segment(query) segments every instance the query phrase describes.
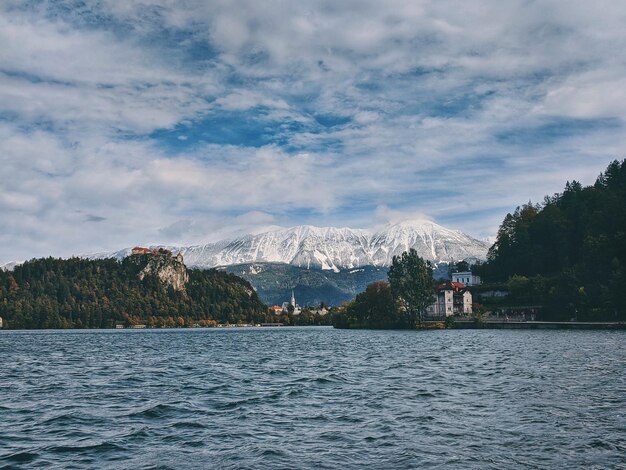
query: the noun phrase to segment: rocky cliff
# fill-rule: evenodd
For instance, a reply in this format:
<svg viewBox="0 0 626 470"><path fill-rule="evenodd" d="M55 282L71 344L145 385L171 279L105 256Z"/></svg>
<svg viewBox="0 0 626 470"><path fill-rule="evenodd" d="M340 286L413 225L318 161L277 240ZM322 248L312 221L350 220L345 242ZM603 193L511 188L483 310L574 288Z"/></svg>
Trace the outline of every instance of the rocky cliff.
<svg viewBox="0 0 626 470"><path fill-rule="evenodd" d="M153 254L149 255L132 255L143 258L147 260L145 267L139 273L138 277L141 281L147 276L155 276L164 285L170 287L177 292L185 292L186 285L190 279L185 264L180 260L174 257L164 254Z"/></svg>

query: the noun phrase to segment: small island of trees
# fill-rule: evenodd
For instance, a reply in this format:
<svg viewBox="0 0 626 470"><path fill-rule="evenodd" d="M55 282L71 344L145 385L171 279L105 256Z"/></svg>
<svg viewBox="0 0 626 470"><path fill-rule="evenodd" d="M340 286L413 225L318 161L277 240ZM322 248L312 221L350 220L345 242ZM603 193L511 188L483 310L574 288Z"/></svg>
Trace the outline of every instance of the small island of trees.
<svg viewBox="0 0 626 470"><path fill-rule="evenodd" d="M337 328L370 328L413 329L422 327L422 320L427 308L434 300L434 290L433 267L431 263L422 259L415 250L411 249L400 256L394 256L388 274L388 282L382 281L370 284L363 293L358 294L355 300L343 306L333 317L333 325Z"/></svg>

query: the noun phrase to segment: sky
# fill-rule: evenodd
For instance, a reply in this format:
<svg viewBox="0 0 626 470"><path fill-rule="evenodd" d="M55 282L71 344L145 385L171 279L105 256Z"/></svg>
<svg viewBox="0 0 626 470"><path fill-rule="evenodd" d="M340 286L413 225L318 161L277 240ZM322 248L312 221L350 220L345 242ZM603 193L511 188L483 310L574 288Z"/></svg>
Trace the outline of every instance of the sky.
<svg viewBox="0 0 626 470"><path fill-rule="evenodd" d="M493 237L505 215L519 205L562 190L568 179L591 185L611 160L626 158L626 2L598 0L371 1L113 0L69 1L2 0L0 10L0 262L114 250L139 244L196 244L275 226L310 225L365 227L405 218L426 217L484 240Z"/></svg>

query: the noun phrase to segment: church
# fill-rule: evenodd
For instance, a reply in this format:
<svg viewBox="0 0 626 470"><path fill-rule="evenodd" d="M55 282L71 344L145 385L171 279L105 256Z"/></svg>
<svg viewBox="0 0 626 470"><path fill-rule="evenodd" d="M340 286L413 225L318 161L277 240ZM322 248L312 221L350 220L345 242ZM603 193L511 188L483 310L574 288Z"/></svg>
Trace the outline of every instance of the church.
<svg viewBox="0 0 626 470"><path fill-rule="evenodd" d="M293 314L296 315L300 314L301 310L300 306L296 303L295 295L293 289L291 295L291 300L288 302L283 302L282 307L283 312L287 312L290 310L289 309L290 304L293 308Z"/></svg>

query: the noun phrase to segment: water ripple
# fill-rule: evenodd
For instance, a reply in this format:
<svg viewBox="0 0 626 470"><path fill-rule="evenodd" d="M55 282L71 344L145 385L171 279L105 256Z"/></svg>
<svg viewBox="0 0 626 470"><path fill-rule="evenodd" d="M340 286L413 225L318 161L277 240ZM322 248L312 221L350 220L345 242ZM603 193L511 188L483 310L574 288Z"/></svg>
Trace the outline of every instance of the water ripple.
<svg viewBox="0 0 626 470"><path fill-rule="evenodd" d="M282 328L278 329L0 332L0 398L0 468L133 468L156 469L201 468L477 468L626 468L626 334L622 332L580 331L496 331L462 330L418 332L382 331L345 331L322 328Z"/></svg>

